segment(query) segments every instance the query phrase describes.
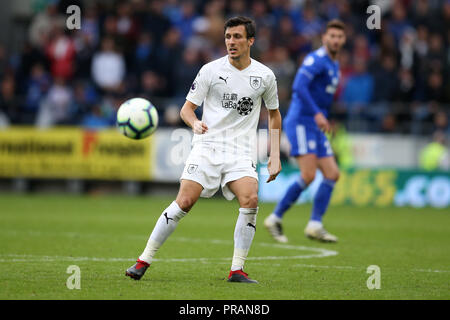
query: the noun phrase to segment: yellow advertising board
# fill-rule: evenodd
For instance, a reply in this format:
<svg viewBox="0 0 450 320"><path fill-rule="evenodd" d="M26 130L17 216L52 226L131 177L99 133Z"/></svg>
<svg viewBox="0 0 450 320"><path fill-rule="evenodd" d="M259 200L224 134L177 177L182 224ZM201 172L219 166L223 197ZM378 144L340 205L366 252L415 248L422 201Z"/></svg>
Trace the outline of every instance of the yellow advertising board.
<svg viewBox="0 0 450 320"><path fill-rule="evenodd" d="M141 140L131 140L121 135L117 130L113 129L94 131L87 131L80 128L70 127L62 127L42 130L28 127L13 127L6 130L0 130L0 177L56 178L69 178L115 180L151 180L152 176L151 160L152 156L151 143L152 137Z"/></svg>

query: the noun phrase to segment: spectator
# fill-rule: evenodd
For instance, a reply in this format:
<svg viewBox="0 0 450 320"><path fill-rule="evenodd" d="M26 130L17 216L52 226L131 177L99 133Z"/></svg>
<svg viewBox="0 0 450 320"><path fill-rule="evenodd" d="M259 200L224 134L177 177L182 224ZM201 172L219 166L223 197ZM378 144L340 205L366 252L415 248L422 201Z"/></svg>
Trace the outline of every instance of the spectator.
<svg viewBox="0 0 450 320"><path fill-rule="evenodd" d="M135 40L138 32L138 28L137 23L134 19L132 15L132 9L131 2L123 1L118 4L117 11L117 33L127 39L132 41Z"/></svg>
<svg viewBox="0 0 450 320"><path fill-rule="evenodd" d="M31 22L29 30L29 40L32 46L39 49L43 49L49 40L50 35L54 25L56 24L60 24L62 19L63 19L58 13L57 1L50 1L45 10L42 12L34 16Z"/></svg>
<svg viewBox="0 0 450 320"><path fill-rule="evenodd" d="M98 104L94 104L90 110L83 118L81 122L81 126L86 129L93 130L95 130L105 128L110 126L110 121L103 116L102 113L101 108Z"/></svg>
<svg viewBox="0 0 450 320"><path fill-rule="evenodd" d="M171 24L168 18L164 16L163 12L164 4L163 0L155 0L150 3L150 10L149 14L145 18L145 20L141 22L145 30L152 33L153 38L158 45L162 41L162 37L167 31L170 28Z"/></svg>
<svg viewBox="0 0 450 320"><path fill-rule="evenodd" d="M152 101L152 97L161 97L165 94L164 90L167 84L164 79L159 77L157 73L152 71L148 70L141 73L140 84L140 95L146 97Z"/></svg>
<svg viewBox="0 0 450 320"><path fill-rule="evenodd" d="M428 50L428 38L429 34L428 29L425 25L419 25L416 29L416 33L417 37L416 37L414 45L415 45L415 53L421 58L426 57Z"/></svg>
<svg viewBox="0 0 450 320"><path fill-rule="evenodd" d="M131 3L127 1L123 1L118 4L116 12L117 14L117 20L116 29L118 38L118 42L123 49L125 56L127 56L131 53L134 46L137 40L139 28L136 20L131 13L133 12Z"/></svg>
<svg viewBox="0 0 450 320"><path fill-rule="evenodd" d="M410 23L407 18L406 10L404 6L401 1L395 1L395 2L391 11L392 17L391 21L388 25L388 29L394 37L396 43L398 43L406 30L412 27Z"/></svg>
<svg viewBox="0 0 450 320"><path fill-rule="evenodd" d="M93 44L90 39L90 36L85 33L76 32L75 35L74 42L76 54L75 59L75 63L76 67L74 77L76 78L89 79L91 75L91 71L92 57L95 51L96 45Z"/></svg>
<svg viewBox="0 0 450 320"><path fill-rule="evenodd" d="M306 43L307 39L303 36L299 37L296 33L294 23L288 15L281 17L279 25L276 31L277 37L275 37L273 45L280 47L288 48L290 57L295 57L299 52L302 44Z"/></svg>
<svg viewBox="0 0 450 320"><path fill-rule="evenodd" d="M85 39L87 45L94 48L98 45L100 36L100 27L97 9L94 5L90 5L85 8L82 13L81 25L81 29L78 31L83 39Z"/></svg>
<svg viewBox="0 0 450 320"><path fill-rule="evenodd" d="M395 41L393 34L386 32L382 32L382 33L378 50L378 57L384 56L387 55L392 55L397 56L398 53Z"/></svg>
<svg viewBox="0 0 450 320"><path fill-rule="evenodd" d="M43 64L37 63L32 67L30 79L29 79L27 84L26 99L23 107L21 110L21 123L28 124L32 124L35 122L35 118L38 111L41 100L45 97L51 85L51 78L44 68Z"/></svg>
<svg viewBox="0 0 450 320"><path fill-rule="evenodd" d="M181 15L180 3L178 3L178 0L166 0L164 4L163 14L169 19L172 25L173 25L176 20L180 19Z"/></svg>
<svg viewBox="0 0 450 320"><path fill-rule="evenodd" d="M396 64L395 60L393 56L383 56L380 67L375 70L373 74L374 85L372 101L373 103L366 113L371 124L372 129L376 131L380 129L379 125L381 120L386 117L390 109L392 109L391 104L393 102L398 86L398 82L397 73L395 68ZM383 120L392 122L390 118L386 119Z"/></svg>
<svg viewBox="0 0 450 320"><path fill-rule="evenodd" d="M339 17L339 1L333 0L326 0L321 2L320 7L320 14L325 17L326 17L326 20L338 19Z"/></svg>
<svg viewBox="0 0 450 320"><path fill-rule="evenodd" d="M26 42L22 50L19 55L19 60L20 62L16 70L16 73L19 92L23 94L26 92L28 81L32 72L33 66L37 64L42 64L45 70L48 71L49 67L48 59L47 58L43 51L33 47L30 42Z"/></svg>
<svg viewBox="0 0 450 320"><path fill-rule="evenodd" d="M116 123L116 117L117 111L122 103L127 99L121 94L116 92L114 93L106 93L98 103L93 104L91 111L91 114L95 114L98 118L99 117L103 119L97 119L102 123L106 123L110 126L114 126ZM96 110L97 106L100 110Z"/></svg>
<svg viewBox="0 0 450 320"><path fill-rule="evenodd" d="M8 70L9 68L9 64L7 60L7 57L5 48L1 45L0 46L0 78L2 78Z"/></svg>
<svg viewBox="0 0 450 320"><path fill-rule="evenodd" d="M428 101L434 101L442 103L446 103L445 98L446 98L443 83L443 78L441 73L437 71L433 71L433 72L429 74L427 81L426 92L426 97Z"/></svg>
<svg viewBox="0 0 450 320"><path fill-rule="evenodd" d="M58 24L53 26L52 32L52 36L50 42L45 46L45 51L50 62L50 69L51 73L54 78L61 78L65 80L71 79L74 73L75 52L75 48L73 40L64 33L63 25Z"/></svg>
<svg viewBox="0 0 450 320"><path fill-rule="evenodd" d="M440 110L435 113L433 121L435 130L443 133L449 136L450 136L450 127L447 113L443 110Z"/></svg>
<svg viewBox="0 0 450 320"><path fill-rule="evenodd" d="M427 26L429 28L433 26L434 25L432 12L429 4L429 0L417 0L413 6L413 17L412 21L414 26L423 25Z"/></svg>
<svg viewBox="0 0 450 320"><path fill-rule="evenodd" d="M252 48L252 51L255 58L266 64L267 64L267 62L264 57L264 55L270 53L269 49L272 45L272 29L268 27L263 27L258 29L258 37L256 38ZM292 60L290 56L289 58L291 60Z"/></svg>
<svg viewBox="0 0 450 320"><path fill-rule="evenodd" d="M412 68L414 62L415 54L415 44L416 32L412 29L406 29L401 38L399 46L400 56L400 64L403 68L410 69Z"/></svg>
<svg viewBox="0 0 450 320"><path fill-rule="evenodd" d="M441 131L436 131L433 135L433 140L420 151L419 158L419 164L420 168L427 171L438 170L444 170L448 171L450 168L450 160L449 151L446 145L445 136Z"/></svg>
<svg viewBox="0 0 450 320"><path fill-rule="evenodd" d="M11 75L6 75L1 82L0 93L0 128L7 126L11 123L16 122L19 114L19 110L20 102L16 94L15 89L15 78Z"/></svg>
<svg viewBox="0 0 450 320"><path fill-rule="evenodd" d="M173 84L175 83L175 62L181 60L182 46L180 40L180 34L178 30L174 28L170 28L164 36L162 45L160 47L155 56L157 61L156 70L159 73L165 84L164 92L166 96L173 96L174 92Z"/></svg>
<svg viewBox="0 0 450 320"><path fill-rule="evenodd" d="M439 70L443 70L445 66L445 60L446 62L444 43L442 35L438 33L430 34L429 41L429 49L426 56L427 66L426 72L429 72Z"/></svg>
<svg viewBox="0 0 450 320"><path fill-rule="evenodd" d="M340 168L345 169L349 169L353 167L354 163L352 145L351 138L350 138L344 125L340 122L334 119L330 124L332 128L331 132L330 141L332 147L338 164Z"/></svg>
<svg viewBox="0 0 450 320"><path fill-rule="evenodd" d="M71 101L70 111L71 110L73 114L73 122L78 123L83 117L83 115L88 113L93 105L97 104L99 98L97 93L92 85L87 82L81 81L77 81L73 86L73 98Z"/></svg>
<svg viewBox="0 0 450 320"><path fill-rule="evenodd" d="M81 25L81 29L72 32L74 35L74 42L76 54L75 61L76 67L75 74L75 78L89 79L91 74L91 69L92 57L100 41L100 24L97 9L94 5L90 5L82 11Z"/></svg>
<svg viewBox="0 0 450 320"><path fill-rule="evenodd" d="M434 102L427 102L419 101L415 100L411 105L411 110L410 112L412 117L411 132L414 134L431 134L433 131L433 114L438 110L438 105Z"/></svg>
<svg viewBox="0 0 450 320"><path fill-rule="evenodd" d="M396 92L395 92L393 100L399 102L403 102L407 103L412 101L414 97L415 79L411 71L405 68L401 68L398 73L397 80L398 78L398 84Z"/></svg>
<svg viewBox="0 0 450 320"><path fill-rule="evenodd" d="M36 126L44 128L59 124L72 124L73 116L77 111L71 109L71 103L73 96L72 90L70 88L67 84L64 78L56 78L53 84L50 88L47 94L41 102L38 112L36 122Z"/></svg>
<svg viewBox="0 0 450 320"><path fill-rule="evenodd" d="M117 17L110 13L108 14L107 14L103 21L102 26L102 30L101 28L103 38L112 37L115 41L119 41L119 38L117 28Z"/></svg>
<svg viewBox="0 0 450 320"><path fill-rule="evenodd" d="M381 124L380 132L387 133L398 133L402 130L401 129L398 125L395 115L392 113L387 113L383 116Z"/></svg>
<svg viewBox="0 0 450 320"><path fill-rule="evenodd" d="M155 56L155 50L156 52L155 45L151 33L147 32L142 32L140 35L135 49L133 63L133 70L139 77L143 70L147 70L150 69L154 70L157 66L157 62Z"/></svg>
<svg viewBox="0 0 450 320"><path fill-rule="evenodd" d="M248 15L246 3L244 0L231 0L229 6L229 13L227 14L227 18L229 18L237 16L246 16Z"/></svg>
<svg viewBox="0 0 450 320"><path fill-rule="evenodd" d="M212 45L211 50L215 50L213 59L223 56L223 50L217 48L224 48L223 39L223 26L225 22L224 19L224 9L222 3L218 0L214 0L216 1L207 2L204 9L204 18L206 19L208 27L206 31L205 35Z"/></svg>
<svg viewBox="0 0 450 320"><path fill-rule="evenodd" d="M196 76L202 64L199 58L199 53L196 49L192 48L187 48L183 53L182 59L175 64L174 72L174 77L176 80L174 85L175 87L175 97L183 98L187 95L188 90Z"/></svg>
<svg viewBox="0 0 450 320"><path fill-rule="evenodd" d="M368 63L371 56L371 55L367 38L363 35L361 34L357 34L359 35L356 35L353 41L353 50L352 52L353 56L353 60L361 60L365 61L366 65Z"/></svg>
<svg viewBox="0 0 450 320"><path fill-rule="evenodd" d="M338 87L336 91L336 95L335 97L337 101L341 100L341 97L343 89L346 85L350 77L354 72L353 65L351 62L351 58L350 54L348 50L342 49L339 56L340 74Z"/></svg>
<svg viewBox="0 0 450 320"><path fill-rule="evenodd" d="M270 51L274 54L271 58L272 62L268 62L267 65L274 73L278 81L278 96L281 101L285 101L290 99L292 82L294 78L296 70L296 66L293 61L289 59L289 52L287 48L281 46L277 46Z"/></svg>
<svg viewBox="0 0 450 320"><path fill-rule="evenodd" d="M169 105L165 110L163 120L164 118L164 123L168 126L173 127L177 127L181 125L180 111L180 107L176 105Z"/></svg>
<svg viewBox="0 0 450 320"><path fill-rule="evenodd" d="M275 20L273 16L271 16L268 12L268 8L265 2L260 0L257 0L252 2L250 12L251 10L251 15L253 18L256 24L257 25L261 27L267 27L271 28L275 26Z"/></svg>
<svg viewBox="0 0 450 320"><path fill-rule="evenodd" d="M352 114L359 113L366 108L371 101L373 94L373 77L367 72L367 68L366 63L362 60L356 60L354 65L355 67L355 73L349 78L345 88L344 89L342 99L346 106L348 112Z"/></svg>
<svg viewBox="0 0 450 320"><path fill-rule="evenodd" d="M442 15L442 19L439 19L439 21L442 21L442 26L437 30L447 30L447 33L449 29L450 31L450 0L446 0L443 2Z"/></svg>
<svg viewBox="0 0 450 320"><path fill-rule="evenodd" d="M179 18L173 22L175 27L178 29L181 35L181 40L183 44L186 44L189 38L191 38L194 32L193 24L198 15L196 14L194 2L186 1L181 4L181 14ZM241 3L243 2L239 0L235 0L232 4L235 2Z"/></svg>
<svg viewBox="0 0 450 320"><path fill-rule="evenodd" d="M101 43L101 50L94 54L91 69L93 80L98 87L105 91L117 91L119 87L124 79L126 70L125 61L123 55L116 51L113 37L105 37ZM108 73L104 71L108 69Z"/></svg>
<svg viewBox="0 0 450 320"><path fill-rule="evenodd" d="M323 24L320 18L317 14L313 6L311 5L306 5L303 9L303 13L301 23L301 31L304 36L309 40L313 39L321 34L323 26Z"/></svg>

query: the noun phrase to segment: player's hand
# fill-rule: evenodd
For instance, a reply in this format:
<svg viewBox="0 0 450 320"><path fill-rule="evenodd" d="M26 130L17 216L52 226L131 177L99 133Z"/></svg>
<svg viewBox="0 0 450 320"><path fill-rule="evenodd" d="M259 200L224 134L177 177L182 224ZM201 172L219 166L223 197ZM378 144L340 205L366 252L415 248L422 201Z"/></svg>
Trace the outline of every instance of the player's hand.
<svg viewBox="0 0 450 320"><path fill-rule="evenodd" d="M206 124L200 120L195 120L193 124L193 132L196 134L203 134L207 132L208 130L208 128Z"/></svg>
<svg viewBox="0 0 450 320"><path fill-rule="evenodd" d="M277 175L281 172L282 167L281 166L281 162L279 158L279 157L273 159L269 157L268 166L269 177L266 182L267 183L276 179Z"/></svg>
<svg viewBox="0 0 450 320"><path fill-rule="evenodd" d="M320 112L315 115L314 118L315 121L320 130L324 131L323 132L327 133L331 131L331 127L328 121L323 114L323 113Z"/></svg>

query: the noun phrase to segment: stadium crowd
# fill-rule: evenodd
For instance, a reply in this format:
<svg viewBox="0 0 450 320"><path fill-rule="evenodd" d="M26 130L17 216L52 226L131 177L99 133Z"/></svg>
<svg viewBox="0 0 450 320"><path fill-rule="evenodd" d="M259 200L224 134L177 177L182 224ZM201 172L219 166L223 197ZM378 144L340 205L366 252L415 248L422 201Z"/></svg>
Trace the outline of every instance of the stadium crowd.
<svg viewBox="0 0 450 320"><path fill-rule="evenodd" d="M10 52L4 43L0 48L0 127L12 124L29 124L44 127L60 124L71 124L94 128L114 125L116 111L121 102L132 96L147 97L158 107L163 126L180 126L179 112L190 85L203 64L226 54L223 37L223 22L231 16L246 15L253 18L257 25L257 35L252 56L271 68L277 76L281 111L284 115L289 105L292 81L299 65L307 53L320 46L320 36L327 19L339 18L346 23L347 43L340 57L341 77L333 110L333 117L344 123L350 131L430 134L439 130L450 136L450 0L395 0L375 1L353 0L257 0L253 1L233 0L194 1L172 0L124 0L118 1L36 0L32 2L35 13L30 17L27 39L19 52ZM369 30L366 25L367 6L378 3L382 11L381 30ZM69 30L66 26L66 8L74 3L81 7L81 30Z"/></svg>

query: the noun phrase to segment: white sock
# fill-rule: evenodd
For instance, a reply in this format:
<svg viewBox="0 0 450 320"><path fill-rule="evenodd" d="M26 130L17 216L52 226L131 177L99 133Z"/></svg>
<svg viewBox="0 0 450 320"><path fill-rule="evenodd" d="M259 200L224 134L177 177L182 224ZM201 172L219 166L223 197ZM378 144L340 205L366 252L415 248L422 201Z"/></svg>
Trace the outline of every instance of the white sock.
<svg viewBox="0 0 450 320"><path fill-rule="evenodd" d="M248 254L256 229L256 219L258 208L240 208L234 234L234 251L231 269L233 271L243 269L244 264Z"/></svg>
<svg viewBox="0 0 450 320"><path fill-rule="evenodd" d="M276 223L281 223L282 219L277 216L273 213L271 214L270 214L268 218L269 220L270 221Z"/></svg>
<svg viewBox="0 0 450 320"><path fill-rule="evenodd" d="M186 215L186 212L182 211L178 205L174 200L168 208L164 210L157 222L150 236L145 249L138 259L146 262L150 264L154 256L157 251L175 229L180 219Z"/></svg>
<svg viewBox="0 0 450 320"><path fill-rule="evenodd" d="M322 228L323 226L322 222L313 220L310 220L308 223L307 228L311 228L316 229Z"/></svg>

